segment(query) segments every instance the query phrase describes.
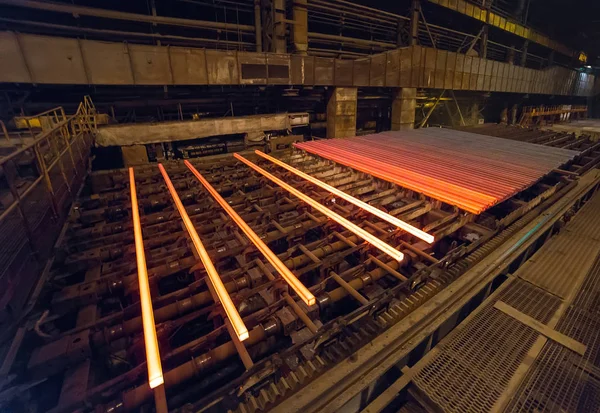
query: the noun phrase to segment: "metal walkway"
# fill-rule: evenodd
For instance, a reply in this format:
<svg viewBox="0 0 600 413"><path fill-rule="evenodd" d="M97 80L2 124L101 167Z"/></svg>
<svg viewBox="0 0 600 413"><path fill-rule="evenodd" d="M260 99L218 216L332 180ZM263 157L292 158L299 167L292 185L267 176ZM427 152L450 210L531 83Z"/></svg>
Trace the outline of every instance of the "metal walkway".
<svg viewBox="0 0 600 413"><path fill-rule="evenodd" d="M522 411L554 411L569 412L600 411L600 194L596 194L561 232L547 243L485 302L412 369L413 393L417 399L434 408L449 412Z"/></svg>

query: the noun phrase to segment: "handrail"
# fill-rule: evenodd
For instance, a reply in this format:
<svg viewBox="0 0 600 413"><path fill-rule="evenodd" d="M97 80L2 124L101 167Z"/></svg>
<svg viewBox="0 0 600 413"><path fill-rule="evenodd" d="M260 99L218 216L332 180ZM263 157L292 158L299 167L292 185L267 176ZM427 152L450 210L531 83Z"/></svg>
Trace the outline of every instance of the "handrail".
<svg viewBox="0 0 600 413"><path fill-rule="evenodd" d="M36 115L24 116L19 116L19 118L24 119L34 119L51 113L52 112L61 111L64 116L64 109L62 106L58 106L53 108L37 114Z"/></svg>
<svg viewBox="0 0 600 413"><path fill-rule="evenodd" d="M0 159L0 165L1 165L9 161L13 158L31 149L40 142L45 139L54 132L61 127L65 126L67 124L73 119L79 115L76 114L58 123L51 129L41 132L34 140L34 141L21 148L16 151L9 154L1 158Z"/></svg>
<svg viewBox="0 0 600 413"><path fill-rule="evenodd" d="M83 183L89 163L89 154L94 132L94 116L86 114L95 112L91 100L84 99L85 105L73 115L67 117L62 107L55 108L32 117L26 117L28 122L33 118L52 113L57 122L48 129L36 134L30 128L31 142L4 157L0 158L0 170L11 195L10 204L0 211L0 233L3 242L13 242L18 250L11 252L11 256L4 254L0 255L0 285L4 287L12 282L17 288L30 288L30 285L18 284L33 271L40 271L46 264L51 254L54 242L66 217L69 206L76 198L79 186ZM12 304L14 289L4 288L0 295L4 306L0 308L0 313L7 311L7 305L11 305L11 312L20 311L19 303ZM23 252L27 254L31 260L26 267L10 265L11 258ZM19 163L22 160L32 163L25 174L20 171ZM1 123L0 125L6 137L7 132ZM43 236L40 232L40 228L45 228Z"/></svg>
<svg viewBox="0 0 600 413"><path fill-rule="evenodd" d="M0 126L2 129L2 131L6 139L10 142L10 137L8 133L7 129L4 122L1 119L0 122Z"/></svg>

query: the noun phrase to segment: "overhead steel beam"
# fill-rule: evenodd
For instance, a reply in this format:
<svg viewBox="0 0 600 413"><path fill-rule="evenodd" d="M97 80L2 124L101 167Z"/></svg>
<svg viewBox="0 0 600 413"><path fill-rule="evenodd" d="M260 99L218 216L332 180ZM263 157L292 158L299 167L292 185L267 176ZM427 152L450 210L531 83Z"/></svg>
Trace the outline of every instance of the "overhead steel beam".
<svg viewBox="0 0 600 413"><path fill-rule="evenodd" d="M146 15L140 14L73 5L41 1L29 0L0 0L0 5L4 5L69 14L76 16L88 16L120 20L151 23L186 27L209 28L222 30L239 31L254 33L254 26L215 22L171 17Z"/></svg>

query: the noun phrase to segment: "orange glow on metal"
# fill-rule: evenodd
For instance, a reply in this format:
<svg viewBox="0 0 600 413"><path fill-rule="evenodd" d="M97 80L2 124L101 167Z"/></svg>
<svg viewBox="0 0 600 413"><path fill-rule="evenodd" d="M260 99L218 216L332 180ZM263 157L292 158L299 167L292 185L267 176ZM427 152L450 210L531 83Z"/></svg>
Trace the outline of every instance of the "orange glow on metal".
<svg viewBox="0 0 600 413"><path fill-rule="evenodd" d="M151 389L162 385L164 381L154 319L152 303L147 270L139 212L133 167L129 169L132 213L138 276L140 300L147 364L149 385Z"/></svg>
<svg viewBox="0 0 600 413"><path fill-rule="evenodd" d="M213 197L258 249L280 274L301 299L309 306L313 305L317 302L314 296L298 279L281 260L277 257L261 239L224 199L220 195L200 173L196 169L189 161L185 160L184 163Z"/></svg>
<svg viewBox="0 0 600 413"><path fill-rule="evenodd" d="M167 173L162 164L157 165L161 173L176 206L197 252L207 272L210 281L223 307L232 326L240 341L246 340L249 336L248 331L233 302L211 260L177 193Z"/></svg>
<svg viewBox="0 0 600 413"><path fill-rule="evenodd" d="M434 242L434 236L431 235L393 216L370 205L344 192L285 163L258 150L254 150L256 154L291 172L304 179L359 207L384 220L429 243Z"/></svg>
<svg viewBox="0 0 600 413"><path fill-rule="evenodd" d="M275 183L329 218L341 225L380 250L399 262L403 260L404 254L346 219L333 211L324 206L305 194L299 191L240 155L235 152L234 157Z"/></svg>

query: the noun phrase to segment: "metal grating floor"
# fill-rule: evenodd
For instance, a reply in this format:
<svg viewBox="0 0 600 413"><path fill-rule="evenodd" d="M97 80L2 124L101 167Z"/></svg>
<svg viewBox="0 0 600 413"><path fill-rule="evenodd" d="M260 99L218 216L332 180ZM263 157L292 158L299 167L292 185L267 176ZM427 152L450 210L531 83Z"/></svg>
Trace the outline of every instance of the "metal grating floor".
<svg viewBox="0 0 600 413"><path fill-rule="evenodd" d="M419 372L413 381L432 401L448 412L469 412L490 411L539 335L536 331L525 326L513 318L495 309L494 300L485 304L485 308L476 315L468 324L459 326L460 330L449 341L439 345L439 354ZM559 299L521 280L516 280L500 293L497 298L542 322L548 322L560 304Z"/></svg>
<svg viewBox="0 0 600 413"><path fill-rule="evenodd" d="M519 388L507 410L511 412L523 411L600 412L600 304L598 300L600 289L600 259L598 259L573 303L558 323L556 330L586 345L587 349L583 357L554 342L550 341L546 344L539 358Z"/></svg>
<svg viewBox="0 0 600 413"><path fill-rule="evenodd" d="M513 278L505 284L434 349L436 353L414 378L413 382L421 393L445 412L485 412L498 408L498 402L505 393L517 370L526 359L530 350L540 335L536 330L494 308L496 301L502 301L545 324L561 312L564 297L573 297L576 287L581 285L571 304L560 317L554 329L588 346L585 358L551 340L547 342L508 404L507 410L536 412L547 411L600 411L600 273L600 243L597 238L600 233L600 194L589 201L561 233L539 250L517 274L525 278L533 272L537 274L535 285L522 278ZM550 256L557 256L553 267L545 264ZM573 238L576 233L583 242L578 242Z"/></svg>

